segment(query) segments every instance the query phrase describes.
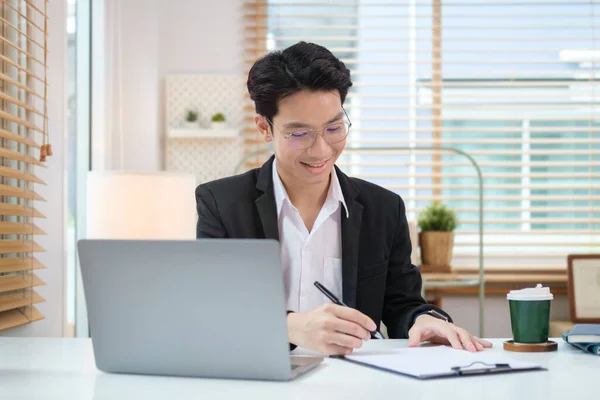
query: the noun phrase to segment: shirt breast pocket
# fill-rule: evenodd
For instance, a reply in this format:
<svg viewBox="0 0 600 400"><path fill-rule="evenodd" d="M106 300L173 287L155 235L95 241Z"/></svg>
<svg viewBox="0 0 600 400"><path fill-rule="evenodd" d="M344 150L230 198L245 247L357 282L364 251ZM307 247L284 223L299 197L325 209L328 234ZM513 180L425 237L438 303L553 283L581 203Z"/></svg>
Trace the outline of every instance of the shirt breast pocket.
<svg viewBox="0 0 600 400"><path fill-rule="evenodd" d="M324 257L324 280L323 285L333 293L337 297L341 300L342 296L342 259L338 258L330 257Z"/></svg>

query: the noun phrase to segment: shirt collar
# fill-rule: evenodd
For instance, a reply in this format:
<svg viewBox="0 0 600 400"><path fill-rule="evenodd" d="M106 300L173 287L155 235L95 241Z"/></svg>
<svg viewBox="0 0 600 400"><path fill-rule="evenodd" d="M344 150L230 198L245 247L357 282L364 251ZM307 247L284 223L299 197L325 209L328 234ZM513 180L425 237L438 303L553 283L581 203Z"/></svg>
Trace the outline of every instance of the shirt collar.
<svg viewBox="0 0 600 400"><path fill-rule="evenodd" d="M334 168L331 174L331 179L327 195L324 206L329 205L337 205L341 202L346 212L346 217L349 218L349 211L345 201L337 175ZM274 189L275 200L277 208L277 215L280 215L284 202L288 202L291 206L291 202L283 184L277 172L276 165L276 160L273 160L272 173L272 177Z"/></svg>

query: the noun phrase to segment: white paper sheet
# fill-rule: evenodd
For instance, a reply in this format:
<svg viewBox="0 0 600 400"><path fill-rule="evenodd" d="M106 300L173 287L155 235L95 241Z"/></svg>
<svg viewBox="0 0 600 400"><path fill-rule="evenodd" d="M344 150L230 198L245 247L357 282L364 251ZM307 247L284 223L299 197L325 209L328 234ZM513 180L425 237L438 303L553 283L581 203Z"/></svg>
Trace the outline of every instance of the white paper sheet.
<svg viewBox="0 0 600 400"><path fill-rule="evenodd" d="M540 365L512 360L504 355L485 351L473 353L463 350L458 350L445 346L407 348L391 351L360 351L345 357L349 360L358 362L420 378L424 378L440 376L457 375L451 368L460 366L463 370L476 370L486 368L492 368L497 364L508 364L513 369L518 370L538 368ZM469 367L473 362L477 363Z"/></svg>

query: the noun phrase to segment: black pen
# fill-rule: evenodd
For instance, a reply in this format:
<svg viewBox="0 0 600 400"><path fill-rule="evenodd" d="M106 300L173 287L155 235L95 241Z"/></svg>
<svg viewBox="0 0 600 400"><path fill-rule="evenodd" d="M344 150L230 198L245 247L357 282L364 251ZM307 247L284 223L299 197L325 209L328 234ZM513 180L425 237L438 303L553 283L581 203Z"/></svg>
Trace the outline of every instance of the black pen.
<svg viewBox="0 0 600 400"><path fill-rule="evenodd" d="M340 300L332 293L320 283L317 281L315 281L314 284L325 296L331 300L334 304L346 307L349 307L345 304ZM379 331L375 330L374 331L370 331L371 337L375 339L384 339L384 337Z"/></svg>

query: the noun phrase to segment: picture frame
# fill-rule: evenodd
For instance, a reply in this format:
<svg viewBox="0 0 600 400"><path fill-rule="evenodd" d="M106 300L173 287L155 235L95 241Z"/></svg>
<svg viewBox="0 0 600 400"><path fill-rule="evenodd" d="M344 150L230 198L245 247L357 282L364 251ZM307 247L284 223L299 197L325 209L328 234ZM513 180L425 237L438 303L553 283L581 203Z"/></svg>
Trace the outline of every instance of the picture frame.
<svg viewBox="0 0 600 400"><path fill-rule="evenodd" d="M598 254L580 254L568 256L568 298L570 310L571 321L574 323L600 323L600 253Z"/></svg>

